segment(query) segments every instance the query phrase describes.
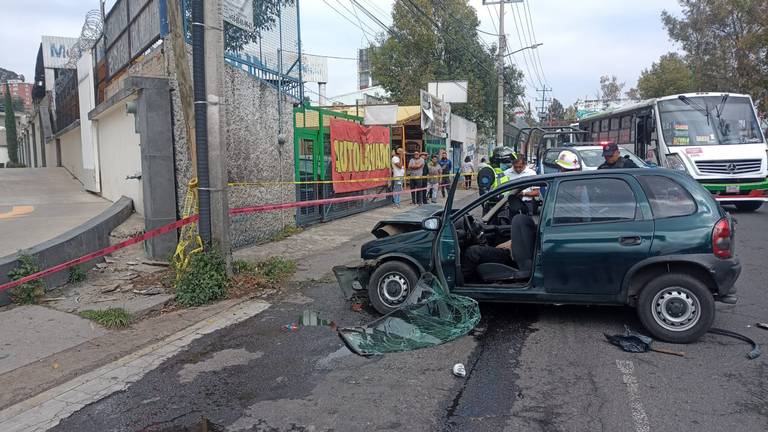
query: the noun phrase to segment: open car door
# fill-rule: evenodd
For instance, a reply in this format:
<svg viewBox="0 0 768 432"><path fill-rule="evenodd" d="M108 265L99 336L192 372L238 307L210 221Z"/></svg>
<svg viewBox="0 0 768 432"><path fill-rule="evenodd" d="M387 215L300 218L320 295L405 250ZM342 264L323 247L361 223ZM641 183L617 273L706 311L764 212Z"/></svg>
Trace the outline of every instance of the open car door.
<svg viewBox="0 0 768 432"><path fill-rule="evenodd" d="M467 297L450 294L447 283L453 283L455 277L456 241L450 213L459 176L455 175L444 212L439 220L435 217L425 219L423 228L437 230L436 242L433 246L432 270L441 276L436 276L429 272L424 273L411 293L400 308L364 326L339 328L338 333L345 345L356 354L366 356L405 351L434 346L453 340L468 333L480 321L480 311L476 301ZM443 245L440 239L442 235L446 236L445 243L446 251L444 259L441 252L435 250ZM452 249L447 247L450 241L454 241ZM443 262L449 266L444 270Z"/></svg>

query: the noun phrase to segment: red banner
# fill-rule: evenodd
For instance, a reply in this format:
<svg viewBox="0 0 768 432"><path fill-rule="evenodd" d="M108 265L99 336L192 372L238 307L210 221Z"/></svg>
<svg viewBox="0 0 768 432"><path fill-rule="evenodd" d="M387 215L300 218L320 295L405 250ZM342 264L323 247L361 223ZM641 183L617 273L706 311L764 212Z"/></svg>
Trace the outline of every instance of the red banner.
<svg viewBox="0 0 768 432"><path fill-rule="evenodd" d="M367 127L350 121L335 119L331 119L330 130L332 166L332 181L384 178L390 177L391 171L390 128L381 126L373 126ZM334 192L341 193L363 190L385 185L387 180L374 180L367 182L333 183Z"/></svg>

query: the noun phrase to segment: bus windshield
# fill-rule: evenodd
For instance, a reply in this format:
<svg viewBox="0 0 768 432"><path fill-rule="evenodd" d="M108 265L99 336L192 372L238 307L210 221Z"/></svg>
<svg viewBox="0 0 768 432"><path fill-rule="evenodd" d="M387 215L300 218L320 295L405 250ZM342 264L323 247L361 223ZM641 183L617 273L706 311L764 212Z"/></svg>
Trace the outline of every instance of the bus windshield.
<svg viewBox="0 0 768 432"><path fill-rule="evenodd" d="M717 96L699 96L689 97L681 96L677 99L659 101L658 106L664 140L668 146L675 146L759 143L764 141L752 106L748 98L724 95Z"/></svg>

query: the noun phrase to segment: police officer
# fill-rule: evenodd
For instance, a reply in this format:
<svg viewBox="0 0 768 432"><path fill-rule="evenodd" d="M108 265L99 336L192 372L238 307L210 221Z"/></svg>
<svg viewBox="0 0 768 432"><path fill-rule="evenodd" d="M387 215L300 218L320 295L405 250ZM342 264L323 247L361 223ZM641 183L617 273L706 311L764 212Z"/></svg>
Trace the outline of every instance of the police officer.
<svg viewBox="0 0 768 432"><path fill-rule="evenodd" d="M495 174L495 180L490 189L494 189L509 181L509 177L504 172L511 168L516 158L516 154L512 148L508 147L498 147L493 150L490 162Z"/></svg>
<svg viewBox="0 0 768 432"><path fill-rule="evenodd" d="M639 168L631 159L622 157L618 145L615 143L610 143L603 146L603 157L605 158L605 162L598 167L598 169L610 169L633 168Z"/></svg>

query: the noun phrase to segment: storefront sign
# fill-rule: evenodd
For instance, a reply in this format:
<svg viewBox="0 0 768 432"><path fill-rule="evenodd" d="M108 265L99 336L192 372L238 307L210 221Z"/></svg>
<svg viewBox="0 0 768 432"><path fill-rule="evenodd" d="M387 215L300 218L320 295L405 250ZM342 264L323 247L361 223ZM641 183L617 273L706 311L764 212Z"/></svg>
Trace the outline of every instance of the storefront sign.
<svg viewBox="0 0 768 432"><path fill-rule="evenodd" d="M379 179L391 177L390 132L389 127L375 126L366 127L350 121L332 119L330 125L333 188L335 193L343 193L363 190L387 184L388 180L381 180L363 181L366 179ZM350 180L362 180L362 181L342 182Z"/></svg>

